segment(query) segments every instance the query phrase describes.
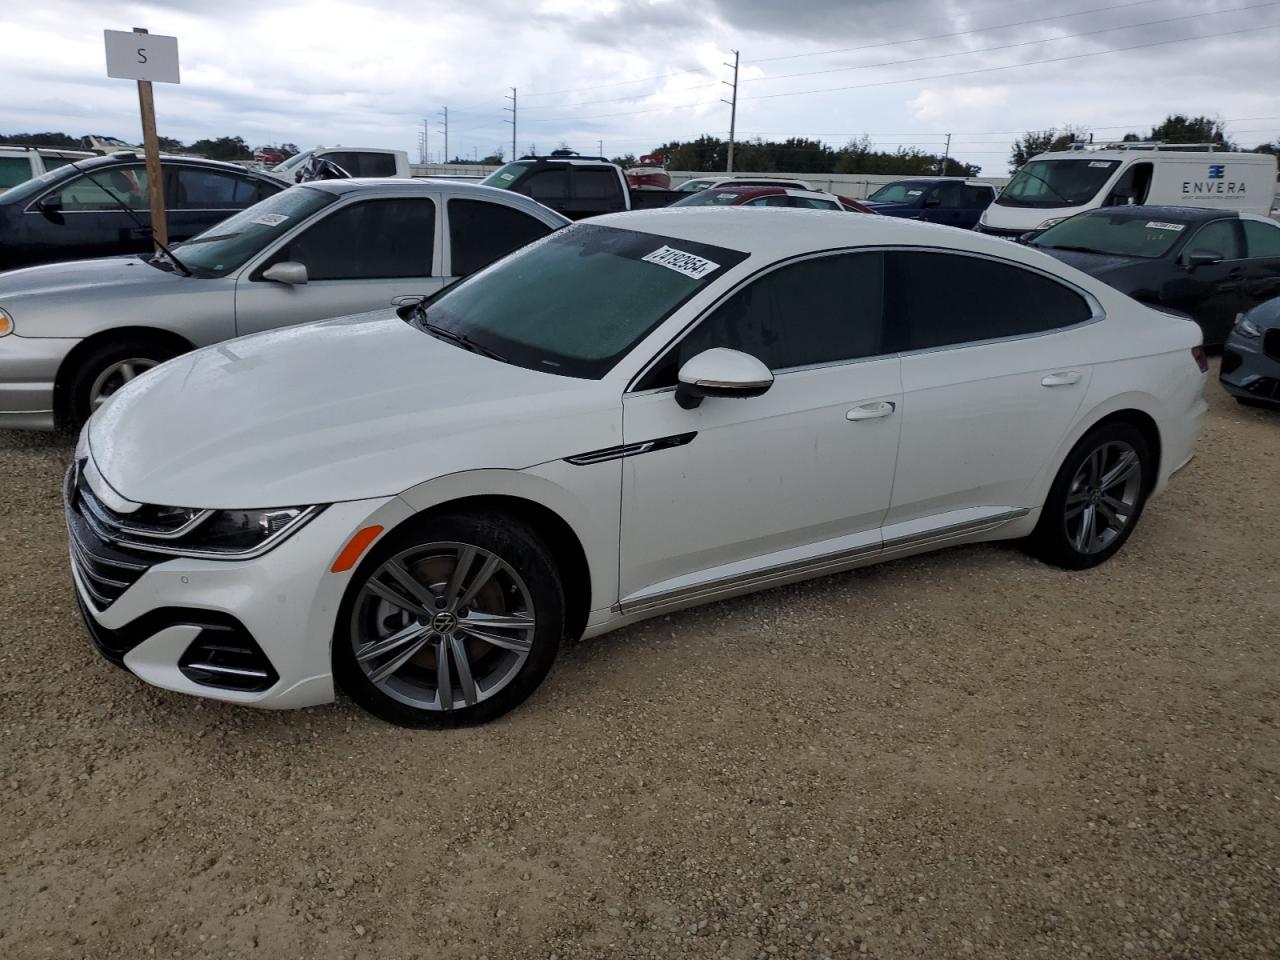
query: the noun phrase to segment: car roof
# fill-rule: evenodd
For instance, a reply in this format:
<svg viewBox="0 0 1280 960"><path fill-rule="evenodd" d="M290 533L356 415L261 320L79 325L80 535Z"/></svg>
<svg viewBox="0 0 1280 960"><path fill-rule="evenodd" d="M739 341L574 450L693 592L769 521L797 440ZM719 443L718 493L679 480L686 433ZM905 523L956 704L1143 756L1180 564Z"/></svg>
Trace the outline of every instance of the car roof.
<svg viewBox="0 0 1280 960"><path fill-rule="evenodd" d="M371 194L405 195L438 193L443 189L454 195L468 195L506 201L512 204L526 206L549 212L558 217L562 216L534 199L507 189L484 185L478 182L443 178L350 178L327 180L306 181L296 186L321 190L340 196L356 193Z"/></svg>
<svg viewBox="0 0 1280 960"><path fill-rule="evenodd" d="M712 245L755 254L771 259L845 247L876 246L922 246L988 254L1005 260L1022 262L1057 272L1061 266L1046 254L993 236L922 221L889 217L849 217L845 211L795 208L746 208L735 206L674 207L614 213L592 218L588 223Z"/></svg>
<svg viewBox="0 0 1280 960"><path fill-rule="evenodd" d="M160 160L167 165L195 166L257 176L263 176L259 172L234 163L189 156L161 154ZM131 151L118 151L102 156L94 156L86 160L76 155L76 167L92 171L101 168L141 162L145 161L144 154ZM76 151L65 151L70 154Z"/></svg>
<svg viewBox="0 0 1280 960"><path fill-rule="evenodd" d="M1097 208L1083 212L1096 215L1111 214L1131 215L1134 219L1145 217L1196 223L1217 219L1239 218L1236 210L1174 205L1123 205Z"/></svg>

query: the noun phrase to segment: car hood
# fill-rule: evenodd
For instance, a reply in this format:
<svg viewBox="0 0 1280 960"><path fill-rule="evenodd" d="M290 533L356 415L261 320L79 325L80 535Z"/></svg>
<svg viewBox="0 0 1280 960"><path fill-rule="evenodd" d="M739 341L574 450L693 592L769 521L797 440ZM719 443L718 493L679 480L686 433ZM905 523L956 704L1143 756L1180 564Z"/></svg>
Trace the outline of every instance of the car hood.
<svg viewBox="0 0 1280 960"><path fill-rule="evenodd" d="M134 502L206 508L243 508L304 505L394 495L430 478L471 469L518 469L621 442L621 402L616 387L521 368L475 354L410 327L393 312L379 311L230 340L171 360L129 383L95 414L86 428L89 449L102 476L118 494Z"/></svg>
<svg viewBox="0 0 1280 960"><path fill-rule="evenodd" d="M108 294L121 287L168 286L186 279L177 273L151 266L135 255L64 262L26 267L0 273L0 307L28 297L44 297L72 292L79 296L87 291Z"/></svg>
<svg viewBox="0 0 1280 960"><path fill-rule="evenodd" d="M894 216L899 215L904 215L910 212L915 212L919 209L914 204L882 202L875 202L868 200L858 201L878 214Z"/></svg>
<svg viewBox="0 0 1280 960"><path fill-rule="evenodd" d="M1151 262L1147 259L1068 250L1057 250L1052 248L1035 246L1031 245L1044 253L1085 273L1098 277L1135 265Z"/></svg>

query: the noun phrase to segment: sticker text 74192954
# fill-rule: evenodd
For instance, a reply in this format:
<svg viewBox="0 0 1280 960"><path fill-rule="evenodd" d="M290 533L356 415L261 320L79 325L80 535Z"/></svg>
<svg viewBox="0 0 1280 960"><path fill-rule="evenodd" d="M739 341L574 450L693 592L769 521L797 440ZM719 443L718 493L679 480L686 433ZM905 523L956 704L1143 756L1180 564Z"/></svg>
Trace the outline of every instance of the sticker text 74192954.
<svg viewBox="0 0 1280 960"><path fill-rule="evenodd" d="M695 279L699 279L721 266L713 261L664 245L641 258L645 262L653 263Z"/></svg>

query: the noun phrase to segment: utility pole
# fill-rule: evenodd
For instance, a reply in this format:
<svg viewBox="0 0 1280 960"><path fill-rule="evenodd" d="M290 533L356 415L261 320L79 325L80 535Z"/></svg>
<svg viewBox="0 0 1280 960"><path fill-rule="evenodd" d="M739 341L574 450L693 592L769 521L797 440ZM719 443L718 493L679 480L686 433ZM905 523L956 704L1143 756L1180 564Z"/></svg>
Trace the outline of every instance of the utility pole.
<svg viewBox="0 0 1280 960"><path fill-rule="evenodd" d="M423 128L421 137L422 141L422 162L425 164L430 162L429 143L429 120L423 117Z"/></svg>
<svg viewBox="0 0 1280 960"><path fill-rule="evenodd" d="M517 88L513 86L511 89L511 95L505 98L511 101L511 107L504 107L505 110L511 113L511 119L507 121L512 125L512 153L510 159L514 161L517 157L516 136L517 138Z"/></svg>
<svg viewBox="0 0 1280 960"><path fill-rule="evenodd" d="M603 156L602 139L598 139L598 147L597 156Z"/></svg>
<svg viewBox="0 0 1280 960"><path fill-rule="evenodd" d="M952 134L948 133L946 136L946 145L944 151L944 155L941 166L940 175L946 176L947 163L949 158L949 150Z"/></svg>
<svg viewBox="0 0 1280 960"><path fill-rule="evenodd" d="M441 161L446 164L449 162L448 137L448 107L444 106L440 112L443 117L442 129L444 137L444 154Z"/></svg>
<svg viewBox="0 0 1280 960"><path fill-rule="evenodd" d="M732 87L732 100L720 100L731 105L731 116L727 163L727 172L732 173L733 169L736 117L736 104L738 88L739 60L739 50L733 50L735 58L732 64L726 62L724 66L733 66L733 83L726 81L721 82Z"/></svg>

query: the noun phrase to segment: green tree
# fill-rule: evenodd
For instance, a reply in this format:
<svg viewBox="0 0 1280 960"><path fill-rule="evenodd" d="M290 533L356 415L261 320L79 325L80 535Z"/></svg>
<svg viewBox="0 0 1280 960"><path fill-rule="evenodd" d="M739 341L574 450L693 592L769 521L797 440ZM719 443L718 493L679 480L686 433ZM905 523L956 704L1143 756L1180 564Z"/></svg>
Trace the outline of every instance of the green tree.
<svg viewBox="0 0 1280 960"><path fill-rule="evenodd" d="M1033 157L1041 153L1069 148L1073 142L1086 138L1086 132L1081 128L1068 124L1060 130L1053 128L1037 131L1026 131L1012 146L1009 163L1011 170L1017 170Z"/></svg>
<svg viewBox="0 0 1280 960"><path fill-rule="evenodd" d="M162 152L173 153L180 152L185 149L184 144L179 140L170 137L157 136L157 140L159 148Z"/></svg>
<svg viewBox="0 0 1280 960"><path fill-rule="evenodd" d="M240 136L230 137L225 136L215 139L203 139L197 140L190 144L189 151L216 160L243 160L252 159L253 154L247 143Z"/></svg>
<svg viewBox="0 0 1280 960"><path fill-rule="evenodd" d="M80 138L71 136L61 132L43 132L39 133L32 133L0 134L0 143L7 144L15 144L70 149L76 149L82 146Z"/></svg>
<svg viewBox="0 0 1280 960"><path fill-rule="evenodd" d="M1149 140L1171 143L1213 143L1229 149L1234 148L1225 135L1224 123L1204 116L1189 118L1181 114L1167 115L1163 123L1152 128Z"/></svg>

